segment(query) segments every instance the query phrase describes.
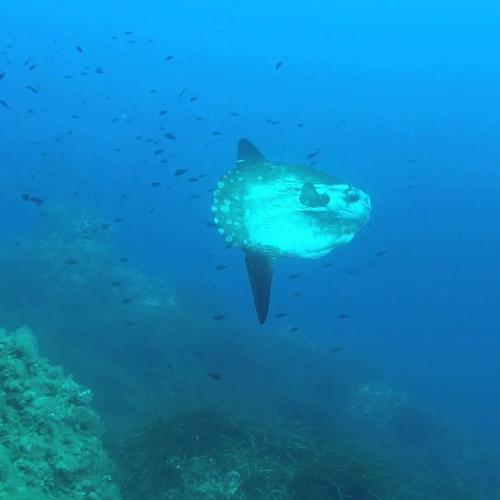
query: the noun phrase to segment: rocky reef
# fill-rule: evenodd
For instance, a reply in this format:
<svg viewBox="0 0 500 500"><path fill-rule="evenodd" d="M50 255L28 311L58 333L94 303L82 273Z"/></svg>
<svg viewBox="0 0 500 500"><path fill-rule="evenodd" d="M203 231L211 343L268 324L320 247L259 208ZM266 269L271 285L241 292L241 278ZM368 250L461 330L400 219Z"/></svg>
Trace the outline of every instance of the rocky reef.
<svg viewBox="0 0 500 500"><path fill-rule="evenodd" d="M0 328L0 499L79 499L112 500L120 498L112 478L113 466L100 441L100 419L90 406L92 394L63 373L62 369L52 366L44 359L39 356L35 337L27 327L10 333Z"/></svg>

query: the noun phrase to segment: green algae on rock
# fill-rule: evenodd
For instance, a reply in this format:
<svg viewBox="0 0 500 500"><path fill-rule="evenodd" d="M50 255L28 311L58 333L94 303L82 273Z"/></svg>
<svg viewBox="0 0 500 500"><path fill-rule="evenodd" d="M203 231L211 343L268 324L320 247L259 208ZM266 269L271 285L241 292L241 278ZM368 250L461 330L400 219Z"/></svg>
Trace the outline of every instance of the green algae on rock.
<svg viewBox="0 0 500 500"><path fill-rule="evenodd" d="M62 369L52 366L38 355L36 339L28 328L22 328L12 333L0 329L0 499L79 499L114 500L119 498L118 491L112 480L113 467L103 448L99 438L100 426L99 416L90 408L91 392L63 374Z"/></svg>

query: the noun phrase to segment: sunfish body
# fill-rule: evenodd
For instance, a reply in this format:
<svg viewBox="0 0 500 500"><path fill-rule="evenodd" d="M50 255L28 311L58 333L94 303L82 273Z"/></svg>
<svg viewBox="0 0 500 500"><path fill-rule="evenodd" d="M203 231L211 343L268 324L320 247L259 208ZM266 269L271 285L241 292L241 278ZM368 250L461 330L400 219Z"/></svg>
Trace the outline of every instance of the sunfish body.
<svg viewBox="0 0 500 500"><path fill-rule="evenodd" d="M237 164L220 179L213 194L212 213L219 232L231 246L241 249L244 253L258 318L261 324L265 322L268 314L273 270L276 260L281 257L295 257L313 259L324 256L340 245L348 243L367 222L371 212L370 197L361 190L307 166L290 165L267 161L251 142L242 138L239 143Z"/></svg>

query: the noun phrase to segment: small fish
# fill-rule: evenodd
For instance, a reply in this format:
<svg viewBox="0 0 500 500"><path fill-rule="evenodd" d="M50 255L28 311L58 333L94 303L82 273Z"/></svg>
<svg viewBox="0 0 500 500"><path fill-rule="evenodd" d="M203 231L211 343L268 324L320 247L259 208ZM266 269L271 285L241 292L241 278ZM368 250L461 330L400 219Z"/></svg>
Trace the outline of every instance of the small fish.
<svg viewBox="0 0 500 500"><path fill-rule="evenodd" d="M318 154L319 152L319 150L314 151L316 152L312 152L307 155L307 159L310 160L314 159Z"/></svg>
<svg viewBox="0 0 500 500"><path fill-rule="evenodd" d="M28 194L23 194L20 196L24 201L28 202L30 199L30 195Z"/></svg>
<svg viewBox="0 0 500 500"><path fill-rule="evenodd" d="M194 102L194 101L198 100L198 96L194 96L189 99L190 102Z"/></svg>
<svg viewBox="0 0 500 500"><path fill-rule="evenodd" d="M155 155L159 155L163 153L165 151L163 150L165 149L161 148L154 151L154 153Z"/></svg>
<svg viewBox="0 0 500 500"><path fill-rule="evenodd" d="M65 260L64 259L63 263L69 265L73 265L78 264L78 260L76 260L72 258L69 258Z"/></svg>
<svg viewBox="0 0 500 500"><path fill-rule="evenodd" d="M212 135L217 136L221 136L222 134L222 133L218 131L214 131L213 130Z"/></svg>
<svg viewBox="0 0 500 500"><path fill-rule="evenodd" d="M188 169L177 169L174 173L175 176L180 176L187 172Z"/></svg>
<svg viewBox="0 0 500 500"><path fill-rule="evenodd" d="M157 181L153 182L151 184L152 187L159 187L161 184L161 182Z"/></svg>
<svg viewBox="0 0 500 500"><path fill-rule="evenodd" d="M349 317L349 315L347 314L338 314L337 317L339 319L348 319Z"/></svg>
<svg viewBox="0 0 500 500"><path fill-rule="evenodd" d="M344 348L340 346L335 346L337 347L332 347L328 350L333 353L338 353L343 351L344 349Z"/></svg>
<svg viewBox="0 0 500 500"><path fill-rule="evenodd" d="M215 372L209 372L208 375L210 377L214 380L216 381L220 381L224 379L223 378L219 373Z"/></svg>
<svg viewBox="0 0 500 500"><path fill-rule="evenodd" d="M169 61L175 58L174 57L173 55L169 55L165 57L166 62L167 61Z"/></svg>
<svg viewBox="0 0 500 500"><path fill-rule="evenodd" d="M164 132L164 137L170 140L176 140L176 136L173 133L167 132L165 134Z"/></svg>
<svg viewBox="0 0 500 500"><path fill-rule="evenodd" d="M287 313L282 312L280 313L275 314L275 318L282 318L287 316Z"/></svg>
<svg viewBox="0 0 500 500"><path fill-rule="evenodd" d="M295 326L290 328L290 332L297 332L299 329L299 327Z"/></svg>
<svg viewBox="0 0 500 500"><path fill-rule="evenodd" d="M217 314L217 315L212 316L212 319L217 321L221 320L226 319L226 316L221 314Z"/></svg>
<svg viewBox="0 0 500 500"><path fill-rule="evenodd" d="M33 64L29 66L28 69L29 71L33 71L38 66L37 64Z"/></svg>
<svg viewBox="0 0 500 500"><path fill-rule="evenodd" d="M122 285L124 283L120 281L114 281L109 284L110 287L118 287Z"/></svg>
<svg viewBox="0 0 500 500"><path fill-rule="evenodd" d="M30 199L31 202L38 206L40 206L44 201L45 200L41 198L36 196L31 196Z"/></svg>
<svg viewBox="0 0 500 500"><path fill-rule="evenodd" d="M158 114L160 115L158 116L163 116L167 114L168 111L166 110L161 110Z"/></svg>
<svg viewBox="0 0 500 500"><path fill-rule="evenodd" d="M384 255L388 253L388 250L384 250L376 252L375 256L379 257Z"/></svg>
<svg viewBox="0 0 500 500"><path fill-rule="evenodd" d="M220 271L225 270L227 267L227 265L220 264L214 267L215 270Z"/></svg>
<svg viewBox="0 0 500 500"><path fill-rule="evenodd" d="M136 325L136 323L131 321L124 324L126 325L124 326L128 327L132 327Z"/></svg>
<svg viewBox="0 0 500 500"><path fill-rule="evenodd" d="M83 51L82 47L80 46L76 46L75 49L80 53L84 52Z"/></svg>
<svg viewBox="0 0 500 500"><path fill-rule="evenodd" d="M120 223L124 221L124 219L122 218L116 218L112 221L115 223Z"/></svg>
<svg viewBox="0 0 500 500"><path fill-rule="evenodd" d="M9 110L11 109L8 104L5 100L0 100L0 105Z"/></svg>
<svg viewBox="0 0 500 500"><path fill-rule="evenodd" d="M3 80L6 75L6 72L0 72L0 80Z"/></svg>
<svg viewBox="0 0 500 500"><path fill-rule="evenodd" d="M129 298L126 298L122 300L121 303L124 304L128 304L133 300Z"/></svg>
<svg viewBox="0 0 500 500"><path fill-rule="evenodd" d="M283 61L278 61L275 65L275 70L279 70L282 66L283 65Z"/></svg>
<svg viewBox="0 0 500 500"><path fill-rule="evenodd" d="M292 274L288 276L288 279L292 280L296 279L300 277L300 274Z"/></svg>
<svg viewBox="0 0 500 500"><path fill-rule="evenodd" d="M123 262L129 262L130 260L130 259L125 257L122 257L118 259L120 260L118 261Z"/></svg>

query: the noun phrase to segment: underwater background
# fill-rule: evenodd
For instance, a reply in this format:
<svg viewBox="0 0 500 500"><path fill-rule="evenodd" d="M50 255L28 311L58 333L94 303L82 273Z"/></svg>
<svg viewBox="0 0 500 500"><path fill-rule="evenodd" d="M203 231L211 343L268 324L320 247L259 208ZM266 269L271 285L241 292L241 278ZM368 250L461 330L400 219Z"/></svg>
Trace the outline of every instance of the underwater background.
<svg viewBox="0 0 500 500"><path fill-rule="evenodd" d="M2 0L0 34L0 498L187 499L475 499L500 499L500 289L500 140L500 6L497 2L356 1L132 2ZM212 223L212 191L223 174L235 165L237 142L248 137L270 160L311 166L360 187L371 196L372 218L351 243L318 260L280 260L275 270L269 318L263 327L257 322L242 252L227 246Z"/></svg>

